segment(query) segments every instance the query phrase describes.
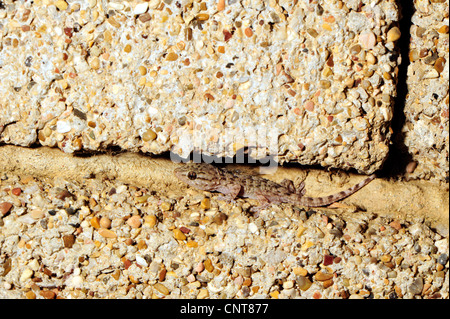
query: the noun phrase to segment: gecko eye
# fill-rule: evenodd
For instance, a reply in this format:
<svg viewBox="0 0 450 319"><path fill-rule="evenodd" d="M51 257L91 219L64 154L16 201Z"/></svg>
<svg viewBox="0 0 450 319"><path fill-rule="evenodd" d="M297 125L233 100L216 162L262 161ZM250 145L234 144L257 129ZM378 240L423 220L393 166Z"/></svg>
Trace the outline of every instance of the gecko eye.
<svg viewBox="0 0 450 319"><path fill-rule="evenodd" d="M187 175L187 177L191 180L195 180L197 177L196 173L192 171L190 171Z"/></svg>

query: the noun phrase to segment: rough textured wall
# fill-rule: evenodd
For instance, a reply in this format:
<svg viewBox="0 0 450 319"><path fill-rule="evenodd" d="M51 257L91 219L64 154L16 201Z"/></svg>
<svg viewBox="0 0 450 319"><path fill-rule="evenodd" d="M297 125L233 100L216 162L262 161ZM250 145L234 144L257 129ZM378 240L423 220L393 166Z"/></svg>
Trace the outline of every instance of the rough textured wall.
<svg viewBox="0 0 450 319"><path fill-rule="evenodd" d="M38 0L33 2L2 0L0 12L0 110L0 141L20 145L29 145L37 141L43 145L56 146L67 152L79 150L99 150L111 145L117 145L126 150L157 154L170 150L186 156L195 148L200 148L203 152L223 156L232 156L242 146L255 146L253 157L261 157L271 152L280 155L280 161L289 161L348 169L355 168L361 172L370 173L379 168L387 156L398 60L395 45L400 35L397 27L398 11L395 1L331 1L309 3L305 1L186 1L64 1Z"/></svg>
<svg viewBox="0 0 450 319"><path fill-rule="evenodd" d="M448 177L449 165L449 51L449 1L436 0L431 2L415 1L415 11L412 19L408 74L407 80L408 90L405 111L406 122L403 131L405 138L405 143L409 152L418 165L411 177L425 178L434 177L442 180Z"/></svg>

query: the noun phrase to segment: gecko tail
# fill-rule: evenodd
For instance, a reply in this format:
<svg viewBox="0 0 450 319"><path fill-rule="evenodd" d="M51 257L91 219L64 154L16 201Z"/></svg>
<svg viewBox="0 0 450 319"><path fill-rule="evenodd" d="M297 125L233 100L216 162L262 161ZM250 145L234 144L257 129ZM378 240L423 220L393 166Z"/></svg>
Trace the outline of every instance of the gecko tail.
<svg viewBox="0 0 450 319"><path fill-rule="evenodd" d="M359 183L348 189L332 195L321 197L307 197L305 196L300 199L300 204L307 207L316 207L327 206L333 203L343 199L351 195L362 188L377 177L373 174Z"/></svg>

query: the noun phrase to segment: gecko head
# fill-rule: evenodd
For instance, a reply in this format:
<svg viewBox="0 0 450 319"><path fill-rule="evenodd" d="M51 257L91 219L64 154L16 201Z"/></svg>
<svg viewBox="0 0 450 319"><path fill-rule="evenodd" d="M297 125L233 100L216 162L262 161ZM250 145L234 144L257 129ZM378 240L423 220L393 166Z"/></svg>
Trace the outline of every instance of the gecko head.
<svg viewBox="0 0 450 319"><path fill-rule="evenodd" d="M175 176L183 182L198 189L209 191L214 191L220 180L220 172L217 168L212 165L203 163L189 163L184 165L180 166L174 170Z"/></svg>

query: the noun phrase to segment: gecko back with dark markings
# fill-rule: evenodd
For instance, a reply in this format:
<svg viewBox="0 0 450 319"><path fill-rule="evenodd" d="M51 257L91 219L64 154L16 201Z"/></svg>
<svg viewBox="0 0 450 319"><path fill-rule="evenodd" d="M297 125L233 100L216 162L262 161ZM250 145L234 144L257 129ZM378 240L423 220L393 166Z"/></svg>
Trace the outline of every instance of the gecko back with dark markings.
<svg viewBox="0 0 450 319"><path fill-rule="evenodd" d="M321 197L310 197L304 196L305 190L302 182L296 190L291 180L285 180L279 184L264 178L258 176L245 174L239 174L204 163L189 163L175 169L174 173L180 180L198 189L219 192L225 195L225 200L233 200L239 197L257 199L263 204L258 209L267 207L271 204L288 203L301 206L312 207L326 206L332 203L343 199L351 195L366 185L375 178L375 174L370 176L359 183L348 189L332 195Z"/></svg>

